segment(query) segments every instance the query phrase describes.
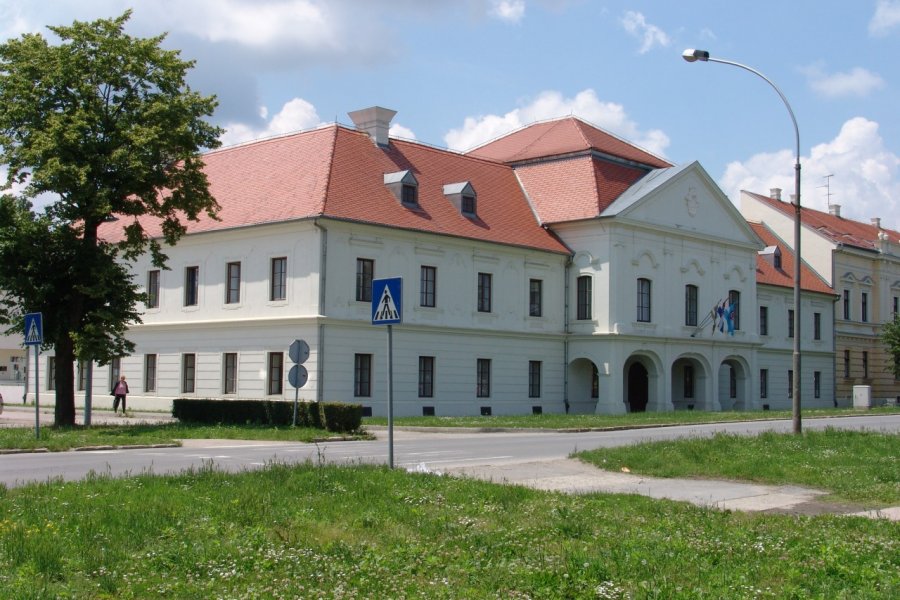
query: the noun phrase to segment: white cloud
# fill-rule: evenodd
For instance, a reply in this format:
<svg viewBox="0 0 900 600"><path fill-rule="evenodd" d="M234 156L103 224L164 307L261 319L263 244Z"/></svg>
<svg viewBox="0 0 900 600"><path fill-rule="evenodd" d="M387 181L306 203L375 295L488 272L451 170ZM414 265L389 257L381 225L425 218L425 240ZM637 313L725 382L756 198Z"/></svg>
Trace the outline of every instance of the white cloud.
<svg viewBox="0 0 900 600"><path fill-rule="evenodd" d="M881 217L883 226L900 230L900 158L886 148L878 130L879 124L862 117L856 117L845 122L837 136L832 140L813 147L809 157L801 157L802 174L801 201L804 206L825 211L828 203L825 189L818 189L824 184L826 175L833 174L831 181L832 203L841 205L842 216L868 223L871 217ZM790 149L777 152L758 154L743 162L737 161L729 164L719 184L735 203L741 189L766 194L774 187L782 188L785 199L794 191L794 155Z"/></svg>
<svg viewBox="0 0 900 600"><path fill-rule="evenodd" d="M633 11L627 11L621 20L621 22L626 32L641 41L640 54L645 54L657 46L668 47L671 42L670 38L663 30L656 26L648 23L642 13Z"/></svg>
<svg viewBox="0 0 900 600"><path fill-rule="evenodd" d="M876 9L874 14L869 23L869 34L876 36L883 36L888 34L894 28L900 25L900 1L896 0L879 0L876 5Z"/></svg>
<svg viewBox="0 0 900 600"><path fill-rule="evenodd" d="M249 141L320 126L322 122L312 104L300 98L294 98L285 104L279 112L272 117L263 128L257 128L241 123L228 123L223 127L227 130L220 138L223 144L227 146ZM263 108L259 112L264 115L269 113Z"/></svg>
<svg viewBox="0 0 900 600"><path fill-rule="evenodd" d="M668 136L660 130L642 131L635 122L628 117L622 105L610 102L601 102L591 88L578 93L574 98L566 98L558 91L544 91L528 105L513 110L503 115L487 115L466 118L461 128L452 130L443 137L449 148L462 151L470 149L533 122L571 115L576 116L603 128L658 155L663 155L670 142Z"/></svg>
<svg viewBox="0 0 900 600"><path fill-rule="evenodd" d="M884 87L885 82L879 75L861 67L856 67L847 72L825 73L821 65L816 64L803 70L807 76L811 87L817 93L826 97L833 98L847 96L865 96L874 91Z"/></svg>
<svg viewBox="0 0 900 600"><path fill-rule="evenodd" d="M489 11L490 15L504 21L516 23L520 21L524 17L525 9L525 0L491 0L491 5Z"/></svg>
<svg viewBox="0 0 900 600"><path fill-rule="evenodd" d="M415 133L410 129L400 124L392 124L389 130L389 137L394 137L401 138L407 140L417 140Z"/></svg>

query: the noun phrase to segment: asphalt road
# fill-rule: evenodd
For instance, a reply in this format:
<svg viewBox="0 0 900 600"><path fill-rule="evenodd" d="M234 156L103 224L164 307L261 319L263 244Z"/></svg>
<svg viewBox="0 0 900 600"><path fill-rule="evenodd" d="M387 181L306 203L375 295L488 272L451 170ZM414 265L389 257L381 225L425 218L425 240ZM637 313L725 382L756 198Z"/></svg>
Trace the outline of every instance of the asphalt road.
<svg viewBox="0 0 900 600"><path fill-rule="evenodd" d="M384 431L380 430L376 441L336 441L317 444L220 440L186 440L181 448L120 449L53 453L8 454L0 456L0 482L9 487L55 479L78 480L91 473L118 476L143 473L166 474L210 466L232 472L257 468L274 462L285 463L322 462L338 464L366 463L388 464L388 447ZM709 436L718 431L752 435L769 430L790 432L792 423L788 420L668 427L617 431L566 433L540 431L482 433L470 431L436 432L396 430L394 436L394 458L396 468L437 471L493 466L500 468L519 463L525 464L559 460L578 450L631 444L635 442L670 439L688 436ZM806 430L832 427L900 432L900 414L804 420Z"/></svg>

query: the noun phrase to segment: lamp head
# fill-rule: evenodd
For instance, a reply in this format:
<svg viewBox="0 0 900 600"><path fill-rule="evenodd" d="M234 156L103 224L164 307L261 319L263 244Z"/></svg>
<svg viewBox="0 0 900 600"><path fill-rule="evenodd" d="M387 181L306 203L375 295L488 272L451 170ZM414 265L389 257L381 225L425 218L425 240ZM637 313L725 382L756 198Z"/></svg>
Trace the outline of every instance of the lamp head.
<svg viewBox="0 0 900 600"><path fill-rule="evenodd" d="M708 51L703 50L691 49L687 49L683 52L682 56L685 61L690 62L701 61L705 62L709 60L710 55Z"/></svg>

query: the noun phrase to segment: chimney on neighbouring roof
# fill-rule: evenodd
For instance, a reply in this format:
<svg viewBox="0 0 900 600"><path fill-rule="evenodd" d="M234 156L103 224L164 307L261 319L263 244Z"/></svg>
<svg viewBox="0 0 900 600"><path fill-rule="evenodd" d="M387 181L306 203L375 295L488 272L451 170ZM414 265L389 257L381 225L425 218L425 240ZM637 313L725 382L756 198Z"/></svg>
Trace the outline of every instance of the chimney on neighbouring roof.
<svg viewBox="0 0 900 600"><path fill-rule="evenodd" d="M352 120L358 130L362 131L368 134L375 144L381 146L389 146L389 130L392 119L397 111L376 106L365 109L349 112L348 115Z"/></svg>
<svg viewBox="0 0 900 600"><path fill-rule="evenodd" d="M781 197L782 189L780 188L771 188L770 191L770 197L773 199L781 201Z"/></svg>
<svg viewBox="0 0 900 600"><path fill-rule="evenodd" d="M829 204L828 206L828 210L829 214L836 217L840 217L841 216L840 211L841 205L837 204Z"/></svg>
<svg viewBox="0 0 900 600"><path fill-rule="evenodd" d="M877 228L877 229L881 229L881 225L880 221L881 221L880 217L874 217L869 221L871 221L871 225Z"/></svg>

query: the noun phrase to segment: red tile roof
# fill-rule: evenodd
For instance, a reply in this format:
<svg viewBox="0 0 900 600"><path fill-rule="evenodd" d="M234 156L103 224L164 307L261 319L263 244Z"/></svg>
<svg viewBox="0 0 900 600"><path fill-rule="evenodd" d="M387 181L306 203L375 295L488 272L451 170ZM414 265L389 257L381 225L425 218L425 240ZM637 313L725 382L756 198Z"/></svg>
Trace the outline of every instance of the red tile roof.
<svg viewBox="0 0 900 600"><path fill-rule="evenodd" d="M533 159L544 158L591 150L621 158L654 168L672 167L670 163L601 129L574 117L559 119L530 125L474 149L466 154L506 163L515 163Z"/></svg>
<svg viewBox="0 0 900 600"><path fill-rule="evenodd" d="M565 159L524 164L516 167L516 171L541 220L545 224L596 217L636 181L645 175L648 171L593 158L588 154Z"/></svg>
<svg viewBox="0 0 900 600"><path fill-rule="evenodd" d="M789 288L793 288L794 282L794 252L764 224L749 222L750 226L767 247L772 246L778 246L781 251L782 269L776 269L773 264L769 262L760 255L757 256L757 284L765 284ZM803 262L801 268L801 289L808 291L819 292L827 294L834 294L833 289L829 286L810 268Z"/></svg>
<svg viewBox="0 0 900 600"><path fill-rule="evenodd" d="M820 234L833 242L868 250L877 250L877 245L879 232L885 232L892 243L900 243L900 232L871 225L801 206L801 221L804 226ZM795 210L791 203L779 200L760 194L744 191L744 193L765 204L789 216L793 217Z"/></svg>
<svg viewBox="0 0 900 600"><path fill-rule="evenodd" d="M280 137L207 153L204 157L211 192L221 206L218 222L202 214L198 222L184 222L191 233L316 217L332 218L415 230L565 253L569 252L565 245L538 223L512 170L508 166L412 142L392 140L389 148L377 147L365 133L337 125ZM411 169L419 183L419 208L404 207L384 184L384 174ZM470 181L477 194L477 218L463 217L443 193L444 184ZM104 225L101 234L107 239L119 239L123 220ZM160 236L159 223L144 217L141 222L151 236Z"/></svg>

